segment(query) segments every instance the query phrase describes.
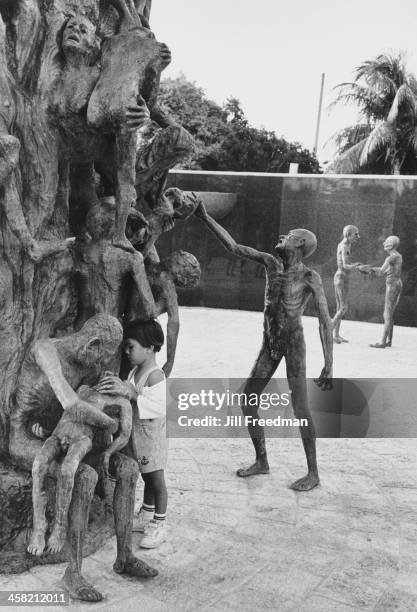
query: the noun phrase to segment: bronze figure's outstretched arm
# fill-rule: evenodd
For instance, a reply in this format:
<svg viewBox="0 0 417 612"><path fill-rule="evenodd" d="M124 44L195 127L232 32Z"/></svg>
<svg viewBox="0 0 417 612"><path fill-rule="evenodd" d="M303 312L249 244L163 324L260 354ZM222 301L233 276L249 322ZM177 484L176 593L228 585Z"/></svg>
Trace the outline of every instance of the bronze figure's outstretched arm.
<svg viewBox="0 0 417 612"><path fill-rule="evenodd" d="M357 269L361 264L357 262L354 263L350 263L350 251L347 245L343 245L341 250L341 254L342 264L344 270L348 270Z"/></svg>
<svg viewBox="0 0 417 612"><path fill-rule="evenodd" d="M168 317L166 342L167 344L167 360L163 367L166 377L170 376L173 366L175 358L178 337L180 325L178 307L178 302L175 287L173 281L167 285L166 290L167 295L166 298L166 309Z"/></svg>
<svg viewBox="0 0 417 612"><path fill-rule="evenodd" d="M389 271L392 259L393 259L392 255L389 255L385 260L382 266L380 267L373 267L372 266L371 271L375 273L376 275L381 276L385 274Z"/></svg>
<svg viewBox="0 0 417 612"><path fill-rule="evenodd" d="M141 253L136 252L132 254L132 276L139 295L142 301L143 311L147 318L151 318L156 316L156 308L153 296L146 273L143 261L143 257Z"/></svg>
<svg viewBox="0 0 417 612"><path fill-rule="evenodd" d="M233 254L237 256L255 261L266 266L272 263L276 266L276 261L274 257L268 253L263 252L247 246L238 244L224 228L211 217L207 213L203 204L202 203L196 208L195 216L201 219L216 236L225 248Z"/></svg>
<svg viewBox="0 0 417 612"><path fill-rule="evenodd" d="M383 276L389 272L392 261L392 255L389 255L385 260L382 266L380 267L367 264L360 267L360 270L362 273L371 275L371 277L374 275L379 276Z"/></svg>

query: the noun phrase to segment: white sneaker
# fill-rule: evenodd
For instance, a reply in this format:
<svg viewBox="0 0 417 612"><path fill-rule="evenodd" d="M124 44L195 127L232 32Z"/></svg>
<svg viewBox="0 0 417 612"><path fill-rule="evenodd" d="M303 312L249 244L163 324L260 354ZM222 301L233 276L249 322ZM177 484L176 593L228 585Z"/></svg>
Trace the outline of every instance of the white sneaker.
<svg viewBox="0 0 417 612"><path fill-rule="evenodd" d="M145 511L142 507L137 514L136 512L133 517L133 523L132 532L144 533L145 528L148 524L153 518L153 512Z"/></svg>
<svg viewBox="0 0 417 612"><path fill-rule="evenodd" d="M146 526L144 532L144 536L140 544L140 547L145 548L154 548L158 546L166 540L167 533L165 521L159 521L152 519Z"/></svg>

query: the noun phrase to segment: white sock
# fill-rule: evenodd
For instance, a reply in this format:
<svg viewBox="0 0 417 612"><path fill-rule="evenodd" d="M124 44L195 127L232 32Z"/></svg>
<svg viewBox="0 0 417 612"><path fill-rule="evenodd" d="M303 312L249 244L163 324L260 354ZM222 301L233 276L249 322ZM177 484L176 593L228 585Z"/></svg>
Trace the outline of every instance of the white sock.
<svg viewBox="0 0 417 612"><path fill-rule="evenodd" d="M155 506L151 506L143 503L141 509L143 512L144 518L147 519L153 519L154 517L155 510Z"/></svg>

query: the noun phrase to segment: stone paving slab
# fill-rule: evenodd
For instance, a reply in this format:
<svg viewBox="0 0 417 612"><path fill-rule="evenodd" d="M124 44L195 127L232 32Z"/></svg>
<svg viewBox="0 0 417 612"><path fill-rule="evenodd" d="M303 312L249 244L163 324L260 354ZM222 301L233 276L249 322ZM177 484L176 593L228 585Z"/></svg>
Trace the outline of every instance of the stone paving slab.
<svg viewBox="0 0 417 612"><path fill-rule="evenodd" d="M158 549L146 551L139 548L141 535L134 534L135 552L161 572L156 579L138 581L116 575L112 570L115 553L115 539L84 561L84 574L105 594L105 600L97 605L72 601L70 610L168 612L276 610L280 612L415 612L417 608L417 460L415 439L322 439L318 441L318 458L321 474L321 485L310 493L298 494L288 488L290 482L305 473L305 462L301 442L297 439L272 439L268 441L271 474L244 480L235 477L235 469L252 461L252 448L249 439L172 439L170 443L169 469L167 475L169 495L169 540ZM256 353L261 314L201 309L182 309L182 336L175 376L200 376L208 369L207 376L246 376ZM364 341L378 339L379 326L344 322L344 332L351 340L351 344L335 348L337 375L360 376L369 359L363 348ZM369 369L379 371L381 376L414 376L417 351L417 329L398 328L394 339L403 342L402 352L376 351ZM20 575L0 576L0 590L60 589L64 565L36 567ZM308 350L318 342L317 321L306 318L304 323ZM310 370L317 367L322 358L319 351L308 360ZM238 360L234 335L244 325L245 331L239 342ZM20 607L9 609L27 611L34 608ZM64 610L64 608L37 608L39 610Z"/></svg>

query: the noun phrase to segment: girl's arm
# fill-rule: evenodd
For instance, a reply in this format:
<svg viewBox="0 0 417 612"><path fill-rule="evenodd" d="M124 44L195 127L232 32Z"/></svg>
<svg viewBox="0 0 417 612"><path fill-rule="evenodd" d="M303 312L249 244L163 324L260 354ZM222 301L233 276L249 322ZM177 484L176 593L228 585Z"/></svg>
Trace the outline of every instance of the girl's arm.
<svg viewBox="0 0 417 612"><path fill-rule="evenodd" d="M137 402L140 419L147 419L162 418L166 416L166 390L165 377L162 371L158 370L151 373L147 381L148 386L144 387L142 393L137 396Z"/></svg>

